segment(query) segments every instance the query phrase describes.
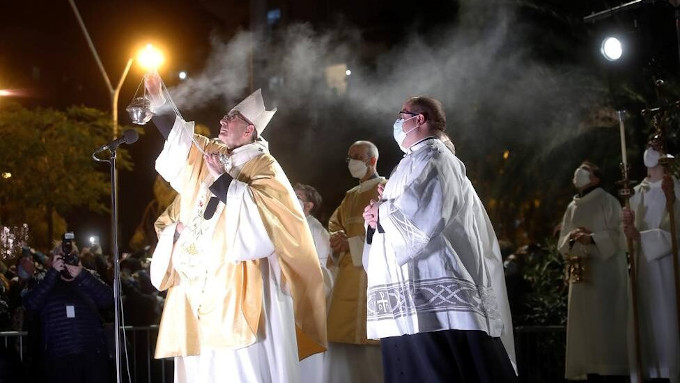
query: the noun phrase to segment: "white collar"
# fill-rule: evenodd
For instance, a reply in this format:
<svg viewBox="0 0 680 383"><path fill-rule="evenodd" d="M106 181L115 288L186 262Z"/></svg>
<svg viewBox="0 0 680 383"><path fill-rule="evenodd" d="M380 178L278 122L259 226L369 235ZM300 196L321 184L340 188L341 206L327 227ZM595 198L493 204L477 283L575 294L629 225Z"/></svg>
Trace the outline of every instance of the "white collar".
<svg viewBox="0 0 680 383"><path fill-rule="evenodd" d="M374 178L361 182L359 186L359 192L362 192L368 190L372 188L380 182L384 180L386 178L379 176Z"/></svg>
<svg viewBox="0 0 680 383"><path fill-rule="evenodd" d="M429 141L437 138L434 136L428 136L416 142L409 147L406 154L411 154L419 150L432 142Z"/></svg>
<svg viewBox="0 0 680 383"><path fill-rule="evenodd" d="M647 190L660 188L662 183L662 179L654 182L650 181L649 178L646 178L640 183L640 187Z"/></svg>
<svg viewBox="0 0 680 383"><path fill-rule="evenodd" d="M601 195L605 191L599 186L596 187L596 188L590 191L590 192L583 196L579 196L579 194L574 195L573 199L576 204L579 204L587 202Z"/></svg>
<svg viewBox="0 0 680 383"><path fill-rule="evenodd" d="M259 138L255 142L241 146L233 150L227 158L226 169L229 174L236 178L243 165L255 157L264 153L268 153L267 142L263 139Z"/></svg>

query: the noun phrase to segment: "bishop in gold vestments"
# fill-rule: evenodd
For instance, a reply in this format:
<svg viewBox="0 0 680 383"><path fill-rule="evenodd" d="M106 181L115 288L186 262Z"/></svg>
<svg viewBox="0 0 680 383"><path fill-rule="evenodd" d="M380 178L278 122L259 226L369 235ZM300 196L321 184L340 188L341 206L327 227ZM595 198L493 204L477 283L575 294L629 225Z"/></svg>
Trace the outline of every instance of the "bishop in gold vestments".
<svg viewBox="0 0 680 383"><path fill-rule="evenodd" d="M156 161L156 169L180 194L156 223L159 240L151 265L151 281L160 290L168 290L160 326L155 357L175 357L175 382L299 382L299 360L325 350L326 336L323 279L311 235L292 188L281 167L268 152L267 143L258 135L274 113L265 112L259 89L221 120L220 141L193 134L193 125L176 116L169 132L164 133L162 117L153 120L166 138L164 149ZM242 145L232 145L230 136L233 132L236 118L240 118L248 128L258 128L256 139ZM211 156L220 155L226 172L222 175L211 173ZM225 178L223 193L215 190L216 181ZM157 113L158 118L163 112L162 106Z"/></svg>

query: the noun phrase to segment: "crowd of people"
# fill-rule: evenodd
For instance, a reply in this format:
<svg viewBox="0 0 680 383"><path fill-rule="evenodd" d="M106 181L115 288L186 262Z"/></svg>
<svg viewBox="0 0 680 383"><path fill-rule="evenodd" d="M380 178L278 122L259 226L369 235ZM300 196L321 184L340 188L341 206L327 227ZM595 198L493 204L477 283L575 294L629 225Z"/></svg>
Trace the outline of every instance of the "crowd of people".
<svg viewBox="0 0 680 383"><path fill-rule="evenodd" d="M111 257L103 254L99 246L78 248L74 245L71 255L77 256L77 264L65 264L62 242L58 241L55 247L46 254L25 246L20 256L10 262L0 262L0 331L16 331L27 332L27 341L22 344L23 364L19 360L18 351L15 347L3 349L2 365L7 368L0 368L0 382L9 381L45 382L51 376L61 376L64 381L106 381L113 369L112 359L114 355L112 324L114 318L113 295L113 270ZM149 259L145 250L134 253L126 253L121 263L121 288L123 300L124 325L146 326L158 324L163 305L164 297L151 285L148 271ZM72 371L106 372L106 375L74 377ZM102 368L90 369L98 364Z"/></svg>
<svg viewBox="0 0 680 383"><path fill-rule="evenodd" d="M446 132L446 116L441 102L429 97L409 97L401 107L392 134L405 155L387 179L377 174L378 146L366 140L355 141L347 151L347 169L359 184L348 191L326 225L315 218L323 199L313 185L291 184L261 135L277 110L266 110L259 89L221 117L218 139L194 134L194 124L183 119L164 92L158 75L147 75L144 83L154 111L153 121L166 143L156 162L156 169L178 194L154 224L159 239L152 255L144 251L123 257L120 263L125 325L159 324L155 358L174 358L174 382L449 382L512 382L518 380L511 311L519 308L514 297L521 285L521 253L504 257L488 216ZM598 166L585 160L574 172L573 183L577 193L564 214L557 247L567 263L568 305L565 379L620 382L640 376L680 382L680 346L676 313L668 205L675 209L680 185L666 173L659 159L668 157L658 142L651 142L644 156L649 176L636 188L628 209L599 186L603 176ZM46 255L28 249L2 274L4 300L0 301L0 326L30 332L31 359L45 368L35 369L38 381L106 381L111 370L111 341L103 324L112 320L112 262L96 248L68 249L61 243ZM628 277L626 253L630 254L638 276L634 285Z"/></svg>

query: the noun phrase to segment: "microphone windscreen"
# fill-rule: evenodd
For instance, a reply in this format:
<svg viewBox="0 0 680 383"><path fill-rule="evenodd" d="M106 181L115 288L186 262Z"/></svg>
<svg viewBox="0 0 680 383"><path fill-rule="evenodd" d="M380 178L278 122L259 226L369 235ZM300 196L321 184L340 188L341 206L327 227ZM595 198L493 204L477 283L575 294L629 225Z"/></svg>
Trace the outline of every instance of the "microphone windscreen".
<svg viewBox="0 0 680 383"><path fill-rule="evenodd" d="M139 136L138 132L136 130L132 129L128 129L123 133L124 137L124 141L126 144L130 144L134 143L138 140Z"/></svg>

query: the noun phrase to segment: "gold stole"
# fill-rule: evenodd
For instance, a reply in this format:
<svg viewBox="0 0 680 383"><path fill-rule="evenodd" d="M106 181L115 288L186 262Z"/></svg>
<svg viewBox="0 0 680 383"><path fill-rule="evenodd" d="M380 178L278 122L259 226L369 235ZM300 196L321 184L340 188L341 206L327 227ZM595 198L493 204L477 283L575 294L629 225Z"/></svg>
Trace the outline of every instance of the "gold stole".
<svg viewBox="0 0 680 383"><path fill-rule="evenodd" d="M274 245L282 276L282 288L292 296L293 300L299 359L325 351L326 339L326 317L323 278L310 231L303 215L299 210L294 192L282 169L270 154L262 154L245 163L237 179L248 184L268 234ZM261 318L263 289L259 260L235 262L222 259L211 277L224 282L225 294L209 304L204 315L202 308L200 321L194 315L185 293L174 270L169 270L163 287L169 288L161 321L155 358L200 354L201 345L217 348L235 348L244 347L254 343ZM200 152L192 147L184 174L182 193L156 222L157 231L177 220L189 223L199 198L200 184L209 177ZM226 227L224 214L220 214L212 240L219 250L214 252L224 257L229 250L226 246L226 234L219 229ZM206 151L214 151L220 144L197 135L197 141L205 144Z"/></svg>

